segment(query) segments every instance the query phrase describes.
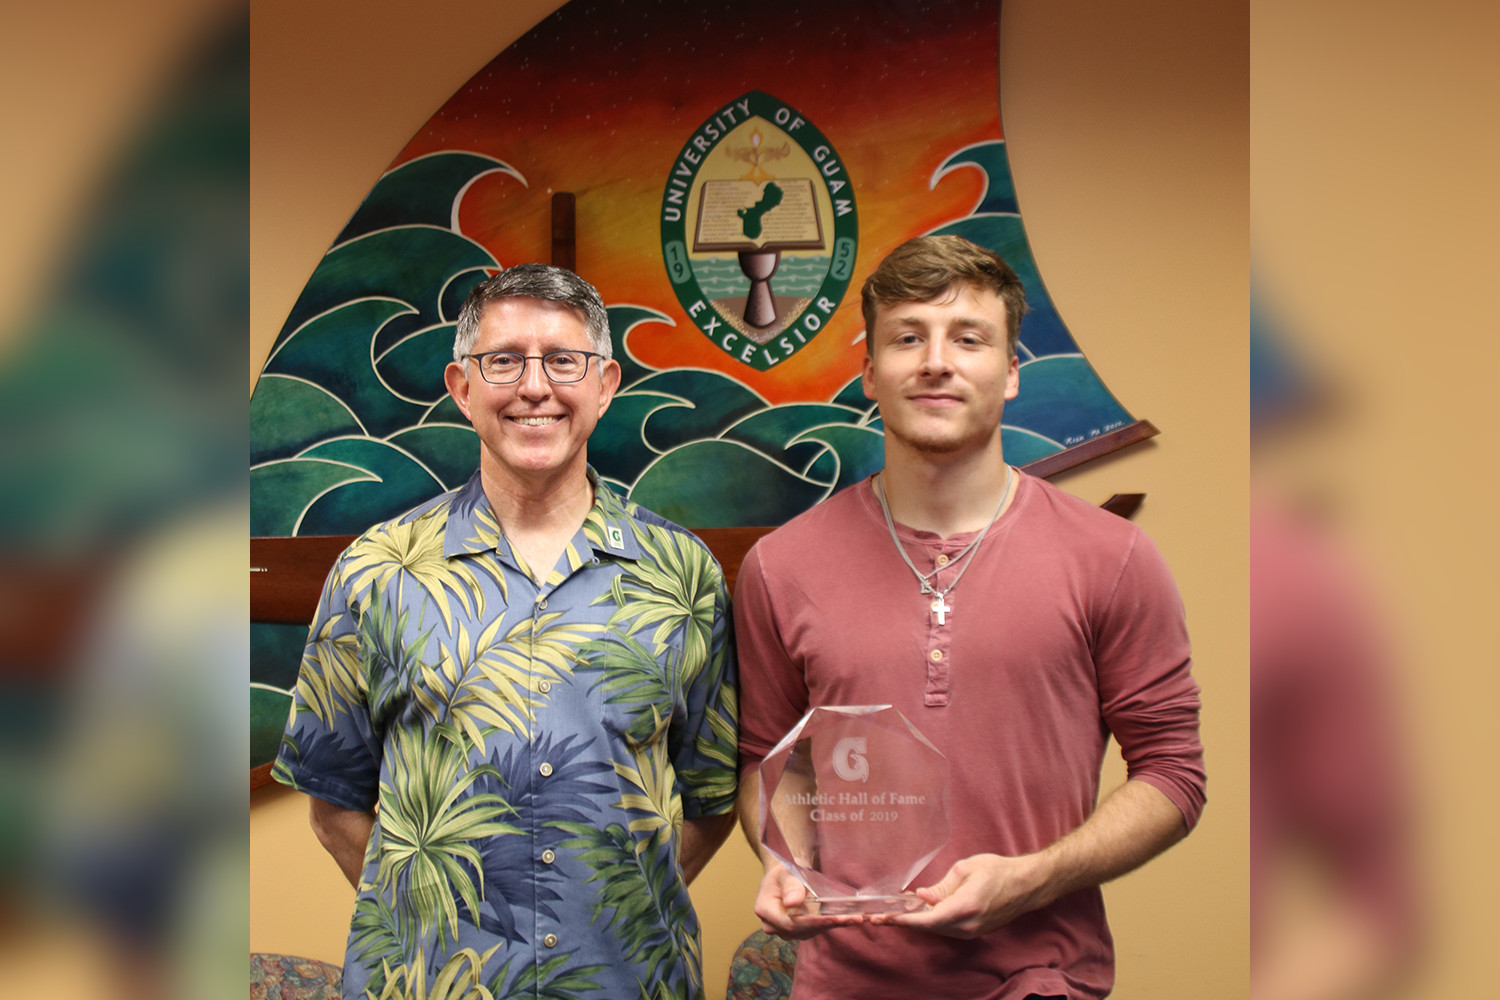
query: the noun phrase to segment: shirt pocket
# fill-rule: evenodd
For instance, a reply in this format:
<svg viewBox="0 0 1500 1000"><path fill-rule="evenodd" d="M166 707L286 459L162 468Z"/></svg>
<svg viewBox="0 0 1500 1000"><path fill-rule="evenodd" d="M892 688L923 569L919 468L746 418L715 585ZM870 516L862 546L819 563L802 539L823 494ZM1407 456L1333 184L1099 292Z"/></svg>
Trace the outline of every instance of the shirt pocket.
<svg viewBox="0 0 1500 1000"><path fill-rule="evenodd" d="M639 751L655 744L666 735L671 721L678 709L668 669L660 660L673 654L669 651L660 658L651 657L643 647L634 643L605 642L594 645L584 669L590 674L591 691L600 701L600 716L606 729L633 750Z"/></svg>

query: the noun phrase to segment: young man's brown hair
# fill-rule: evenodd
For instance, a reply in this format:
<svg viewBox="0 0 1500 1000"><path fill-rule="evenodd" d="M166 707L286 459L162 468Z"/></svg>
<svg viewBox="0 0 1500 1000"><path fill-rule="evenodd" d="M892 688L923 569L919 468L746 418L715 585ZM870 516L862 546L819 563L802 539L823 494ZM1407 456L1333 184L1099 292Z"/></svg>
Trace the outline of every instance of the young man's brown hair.
<svg viewBox="0 0 1500 1000"><path fill-rule="evenodd" d="M1027 309L1023 284L1012 268L997 254L962 237L951 235L934 235L914 238L901 244L891 251L864 283L861 293L867 352L871 351L877 308L911 302L926 302L962 285L993 291L1005 306L1008 345L1011 356L1015 354L1021 320Z"/></svg>

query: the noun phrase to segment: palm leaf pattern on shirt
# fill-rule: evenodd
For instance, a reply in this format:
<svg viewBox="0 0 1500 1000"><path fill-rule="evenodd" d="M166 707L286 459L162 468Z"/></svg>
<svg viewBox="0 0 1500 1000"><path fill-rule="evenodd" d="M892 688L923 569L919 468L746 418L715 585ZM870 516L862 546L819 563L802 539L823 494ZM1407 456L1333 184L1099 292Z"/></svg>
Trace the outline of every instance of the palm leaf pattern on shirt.
<svg viewBox="0 0 1500 1000"><path fill-rule="evenodd" d="M552 613L519 620L499 642L480 641L475 661L486 681L492 686L501 706L502 728L511 733L529 735L538 699L533 690L538 680L558 681L568 679L580 657L577 647L604 631L603 625L563 621L563 613Z"/></svg>
<svg viewBox="0 0 1500 1000"><path fill-rule="evenodd" d="M515 812L500 794L487 792L464 794L480 776L499 774L491 763L467 769L468 748L457 729L439 726L430 735L419 728L404 727L393 734L388 755L389 779L380 783L379 819L381 840L377 882L380 892L394 896L416 921L420 937L436 927L441 941L458 934L459 913L455 899L461 899L469 911L470 922L478 925L481 890L476 878L481 862L475 842L491 837L521 832L498 818Z"/></svg>
<svg viewBox="0 0 1500 1000"><path fill-rule="evenodd" d="M492 508L486 503L481 505L476 502L484 495L480 491L475 498L473 532L465 542L471 550L493 550L497 549L504 535L503 530ZM503 579L500 579L503 597L505 592Z"/></svg>
<svg viewBox="0 0 1500 1000"><path fill-rule="evenodd" d="M690 534L647 523L635 535L646 557L636 562L612 582L612 598L617 608L610 625L628 625L627 634L637 635L655 625L651 640L658 652L665 649L671 635L682 629L680 684L689 687L708 661L721 575L710 554Z"/></svg>
<svg viewBox="0 0 1500 1000"><path fill-rule="evenodd" d="M400 707L415 678L423 668L426 650L432 635L432 627L412 640L408 639L411 608L403 607L399 613L395 613L378 583L370 588L367 608L359 623L358 649L361 660L361 686L366 692L372 726L381 732ZM424 600L418 607L419 619L428 601Z"/></svg>
<svg viewBox="0 0 1500 1000"><path fill-rule="evenodd" d="M426 961L420 959L409 965L402 965L393 969L387 966L383 970L384 986L378 994L368 987L365 993L367 1000L495 1000L492 991L481 982L483 966L501 946L495 945L482 955L472 948L464 948L453 953L434 975L431 986L428 985Z"/></svg>
<svg viewBox="0 0 1500 1000"><path fill-rule="evenodd" d="M666 672L656 656L633 637L617 635L583 644L579 650L581 657L576 669L599 674L590 687L602 691L606 705L619 706L631 720L623 733L631 747L639 747L655 740L670 717L677 693L670 689Z"/></svg>
<svg viewBox="0 0 1500 1000"><path fill-rule="evenodd" d="M690 994L686 983L679 983L675 990L670 983L664 981L656 981L654 990L650 989L647 984L638 981L640 993L640 1000L689 1000Z"/></svg>
<svg viewBox="0 0 1500 1000"><path fill-rule="evenodd" d="M636 838L621 824L613 823L601 830L584 824L558 823L559 827L572 835L562 846L578 851L577 857L594 872L586 881L600 883L593 909L595 921L605 920L606 930L615 935L631 964L655 970L652 983L687 978L693 996L701 991L701 948L688 894L679 876L672 850L636 850Z"/></svg>
<svg viewBox="0 0 1500 1000"><path fill-rule="evenodd" d="M361 895L356 902L350 930L349 950L358 958L361 964L372 969L372 974L367 986L367 992L381 993L385 986L385 971L392 967L399 967L403 959L414 960L415 956L404 955L403 941L410 941L399 915L387 899L377 894L373 896Z"/></svg>
<svg viewBox="0 0 1500 1000"><path fill-rule="evenodd" d="M297 690L306 706L325 725L333 725L337 714L348 712L347 706L362 700L364 682L357 636L351 633L335 634L347 615L339 614L329 617L310 640L303 657L304 663L298 677Z"/></svg>
<svg viewBox="0 0 1500 1000"><path fill-rule="evenodd" d="M281 737L281 750L273 767L273 775L280 775L283 781L291 777L287 761L295 761L297 765L319 775L327 784L323 794L328 795L326 788L342 789L346 794L357 794L367 788L369 746L338 732L323 740L305 741L306 745L300 744L290 731ZM352 808L363 803L344 803Z"/></svg>
<svg viewBox="0 0 1500 1000"><path fill-rule="evenodd" d="M732 807L737 789L737 736L738 730L737 691L733 684L723 683L719 688L717 707L711 704L705 708L705 716L709 726L709 733L698 735L695 744L700 754L712 761L712 765L701 768L687 768L680 772L679 778L699 799L723 803L723 812ZM713 807L709 806L705 808L705 815L715 814Z"/></svg>
<svg viewBox="0 0 1500 1000"><path fill-rule="evenodd" d="M591 978L608 967L601 965L567 966L574 953L562 953L542 963L524 963L512 981L505 983L512 962L508 960L488 985L496 1000L507 1000L524 997L528 1000L582 1000L586 994L596 994L602 987Z"/></svg>
<svg viewBox="0 0 1500 1000"><path fill-rule="evenodd" d="M532 911L553 921L560 919L552 905L564 899L560 891L573 881L571 865L560 855L555 864L537 873L533 860L542 850L560 848L565 834L556 828L558 822L586 823L592 816L594 803L617 787L610 765L590 756L590 743L573 734L559 738L544 734L528 747L510 745L495 763L500 779L484 776L473 786L484 791L495 785L507 789L507 799L520 815L532 817L533 837L494 837L481 846L484 897L479 927L509 940L529 941L527 929L535 926L535 920L518 919L516 913ZM544 794L531 785L537 758L551 763L554 771L546 781Z"/></svg>
<svg viewBox="0 0 1500 1000"><path fill-rule="evenodd" d="M504 643L511 639L499 639L502 621L498 618L472 638L466 625L461 623L451 645L445 646L437 665L423 665L419 681L410 687L417 703L432 725L448 722L462 730L482 757L487 756L486 735L497 730L514 733L527 733L540 697L532 692L531 674L523 671L508 671L499 654Z"/></svg>
<svg viewBox="0 0 1500 1000"><path fill-rule="evenodd" d="M448 519L435 511L377 526L350 546L345 561L345 583L352 594L364 587L390 588L393 579L400 588L410 579L427 591L449 631L453 624L453 609L457 606L466 616L476 617L480 611L483 591L479 583L475 561L445 558L442 538ZM499 587L503 600L505 596L505 581L501 575L486 573Z"/></svg>
<svg viewBox="0 0 1500 1000"><path fill-rule="evenodd" d="M650 848L666 850L669 840L679 834L683 820L682 801L675 782L675 772L668 756L667 740L658 739L634 753L635 767L616 761L613 766L617 774L640 792L624 792L616 807L644 814L629 821L628 828L632 834L650 833L651 837L636 839L635 850L638 854ZM663 721L657 716L656 707L651 706L652 717L658 718L658 729Z"/></svg>

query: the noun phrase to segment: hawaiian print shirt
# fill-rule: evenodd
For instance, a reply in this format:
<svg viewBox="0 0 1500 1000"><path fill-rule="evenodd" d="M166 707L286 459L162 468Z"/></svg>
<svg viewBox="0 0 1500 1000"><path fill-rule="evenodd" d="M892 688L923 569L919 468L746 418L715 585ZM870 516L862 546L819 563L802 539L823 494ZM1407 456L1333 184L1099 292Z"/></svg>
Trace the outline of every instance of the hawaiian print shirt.
<svg viewBox="0 0 1500 1000"><path fill-rule="evenodd" d="M699 926L676 859L682 820L731 812L736 792L737 707L727 591L718 563L692 534L610 492L590 470L596 489L595 506L541 586L503 536L476 474L465 486L367 531L342 554L327 579L303 659L290 720L274 769L276 780L340 807L377 813L359 885L344 969L344 998L676 998L702 996Z"/></svg>

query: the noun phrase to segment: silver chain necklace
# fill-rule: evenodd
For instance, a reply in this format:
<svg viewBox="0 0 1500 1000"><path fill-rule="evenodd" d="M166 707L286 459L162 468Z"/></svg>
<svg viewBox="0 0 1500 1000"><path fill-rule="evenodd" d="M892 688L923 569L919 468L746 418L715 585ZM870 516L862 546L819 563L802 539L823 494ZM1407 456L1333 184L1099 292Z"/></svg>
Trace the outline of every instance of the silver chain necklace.
<svg viewBox="0 0 1500 1000"><path fill-rule="evenodd" d="M951 582L939 591L931 581L942 567L937 567L925 574L919 571L907 553L896 532L886 497L883 482L883 472L878 474L875 492L881 507L890 537L899 555L918 581L921 595L936 594L930 606L940 626L947 624L947 616L953 609L946 601L946 596L953 591L972 562L980 544L997 519L1009 496L1014 478L1014 469L1007 464L1007 477L999 502L987 525L950 561L950 565L963 559L963 564Z"/></svg>

